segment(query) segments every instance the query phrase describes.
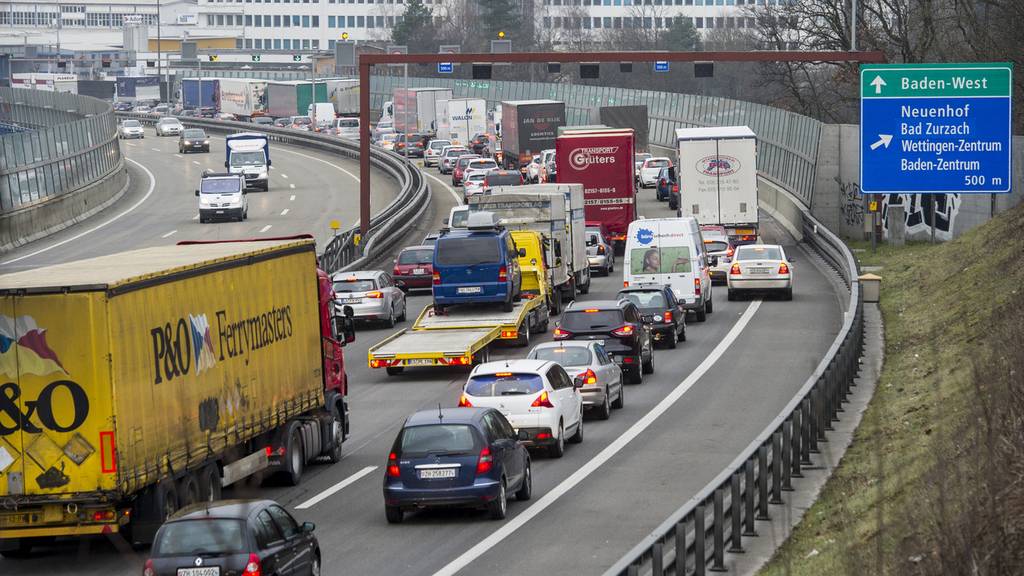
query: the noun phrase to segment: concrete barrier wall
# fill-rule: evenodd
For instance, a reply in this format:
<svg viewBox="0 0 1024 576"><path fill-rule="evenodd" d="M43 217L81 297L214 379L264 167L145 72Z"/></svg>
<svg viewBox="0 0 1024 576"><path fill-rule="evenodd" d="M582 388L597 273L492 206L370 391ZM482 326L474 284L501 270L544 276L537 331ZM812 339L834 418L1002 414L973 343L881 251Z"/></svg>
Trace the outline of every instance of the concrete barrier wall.
<svg viewBox="0 0 1024 576"><path fill-rule="evenodd" d="M767 212L799 241L803 241L803 214L805 209L799 200L782 186L763 175L759 175L758 182L758 199L759 207Z"/></svg>

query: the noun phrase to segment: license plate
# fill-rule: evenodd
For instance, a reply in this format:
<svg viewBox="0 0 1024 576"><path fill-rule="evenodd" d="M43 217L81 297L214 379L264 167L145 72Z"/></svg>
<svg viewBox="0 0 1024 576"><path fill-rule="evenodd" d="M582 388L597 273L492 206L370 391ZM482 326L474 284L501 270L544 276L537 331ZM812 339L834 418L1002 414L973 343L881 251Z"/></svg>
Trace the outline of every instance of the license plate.
<svg viewBox="0 0 1024 576"><path fill-rule="evenodd" d="M220 566L207 566L209 567L179 568L177 571L177 576L220 576Z"/></svg>
<svg viewBox="0 0 1024 576"><path fill-rule="evenodd" d="M754 230L752 229L736 229L735 232L736 235L752 235L754 234Z"/></svg>
<svg viewBox="0 0 1024 576"><path fill-rule="evenodd" d="M417 269L413 269L413 274L416 275L423 275L426 273L424 268L418 268Z"/></svg>
<svg viewBox="0 0 1024 576"><path fill-rule="evenodd" d="M443 469L435 469L419 470L418 473L420 479L437 479L454 478L458 475L456 469L452 468L447 468Z"/></svg>
<svg viewBox="0 0 1024 576"><path fill-rule="evenodd" d="M478 294L482 292L482 287L475 286L477 287L463 287L457 288L457 294Z"/></svg>
<svg viewBox="0 0 1024 576"><path fill-rule="evenodd" d="M751 274L762 275L766 275L770 273L771 269L769 268L752 268L747 271Z"/></svg>
<svg viewBox="0 0 1024 576"><path fill-rule="evenodd" d="M222 214L226 213L222 210L218 210L214 212L217 214Z"/></svg>
<svg viewBox="0 0 1024 576"><path fill-rule="evenodd" d="M403 364L409 366L430 366L434 364L434 361L431 359L408 359L403 361Z"/></svg>
<svg viewBox="0 0 1024 576"><path fill-rule="evenodd" d="M343 303L348 304L358 304L362 302L362 298L349 298L343 300Z"/></svg>

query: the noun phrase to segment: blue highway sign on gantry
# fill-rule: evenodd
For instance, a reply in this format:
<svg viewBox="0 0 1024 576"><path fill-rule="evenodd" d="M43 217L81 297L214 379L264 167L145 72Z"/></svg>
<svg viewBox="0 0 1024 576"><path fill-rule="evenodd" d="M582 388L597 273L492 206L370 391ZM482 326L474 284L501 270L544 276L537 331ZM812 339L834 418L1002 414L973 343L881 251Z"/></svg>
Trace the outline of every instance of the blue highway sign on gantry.
<svg viewBox="0 0 1024 576"><path fill-rule="evenodd" d="M914 64L862 65L861 70L861 120L860 127L861 189L864 194L922 193L1008 193L1012 182L1011 148L1012 140L1011 123L1012 63L969 63L965 64Z"/></svg>

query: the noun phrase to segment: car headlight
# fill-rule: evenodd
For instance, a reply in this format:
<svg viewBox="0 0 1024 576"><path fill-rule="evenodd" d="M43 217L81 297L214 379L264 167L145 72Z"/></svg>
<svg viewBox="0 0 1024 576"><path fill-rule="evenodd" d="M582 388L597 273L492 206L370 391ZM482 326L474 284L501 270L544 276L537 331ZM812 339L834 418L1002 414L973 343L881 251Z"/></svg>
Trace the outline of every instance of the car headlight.
<svg viewBox="0 0 1024 576"><path fill-rule="evenodd" d="M211 142L208 140L204 140L203 143L205 145L207 145Z"/></svg>
<svg viewBox="0 0 1024 576"><path fill-rule="evenodd" d="M190 141L186 140L185 142L184 140L184 145L190 145L193 143Z"/></svg>

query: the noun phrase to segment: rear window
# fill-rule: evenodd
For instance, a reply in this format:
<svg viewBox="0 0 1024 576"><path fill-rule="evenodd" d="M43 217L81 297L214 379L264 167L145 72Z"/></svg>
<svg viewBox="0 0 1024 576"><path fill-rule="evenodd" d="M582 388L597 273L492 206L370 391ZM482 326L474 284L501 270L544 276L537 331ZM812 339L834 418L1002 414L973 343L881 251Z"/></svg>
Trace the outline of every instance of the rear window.
<svg viewBox="0 0 1024 576"><path fill-rule="evenodd" d="M469 163L470 162L476 158L473 157L461 157L458 161L458 167L462 168L466 167Z"/></svg>
<svg viewBox="0 0 1024 576"><path fill-rule="evenodd" d="M183 136L187 139L188 138L198 139L206 137L204 130L194 129L187 129L183 132Z"/></svg>
<svg viewBox="0 0 1024 576"><path fill-rule="evenodd" d="M430 142L429 148L433 150L441 150L446 146L450 145L450 141L440 140L434 140Z"/></svg>
<svg viewBox="0 0 1024 576"><path fill-rule="evenodd" d="M483 182L486 177L486 174L480 172L476 172L469 175L466 179L469 181L479 182Z"/></svg>
<svg viewBox="0 0 1024 576"><path fill-rule="evenodd" d="M312 123L312 120L307 116L292 117L292 124L307 125Z"/></svg>
<svg viewBox="0 0 1024 576"><path fill-rule="evenodd" d="M448 266L489 264L501 261L498 238L495 236L480 236L478 237L456 238L446 238L439 241L435 257L438 264Z"/></svg>
<svg viewBox="0 0 1024 576"><path fill-rule="evenodd" d="M497 164L493 161L489 160L475 160L468 164L467 168L474 170L489 169L497 168Z"/></svg>
<svg viewBox="0 0 1024 576"><path fill-rule="evenodd" d="M445 152L445 157L454 157L459 156L466 153L468 151L464 149L450 149Z"/></svg>
<svg viewBox="0 0 1024 576"><path fill-rule="evenodd" d="M195 556L209 554L221 555L242 553L246 551L245 525L241 520L233 519L214 518L208 519L186 520L164 524L156 543L154 543L152 555L157 557L178 556Z"/></svg>
<svg viewBox="0 0 1024 576"><path fill-rule="evenodd" d="M618 309L611 310L601 310L589 312L582 310L566 312L563 316L560 326L565 329L571 332L576 331L599 331L611 328L615 328L623 324L623 318L622 311Z"/></svg>
<svg viewBox="0 0 1024 576"><path fill-rule="evenodd" d="M511 173L501 174L491 173L487 175L487 183L491 186L502 186L513 185L513 186L522 184L522 179L520 175Z"/></svg>
<svg viewBox="0 0 1024 576"><path fill-rule="evenodd" d="M200 187L201 193L206 194L226 194L237 193L240 188L239 178L217 178L215 179L202 179Z"/></svg>
<svg viewBox="0 0 1024 576"><path fill-rule="evenodd" d="M637 307L642 309L649 308L659 308L663 309L667 307L667 303L665 299L664 294L660 291L627 291L619 294L619 297L624 298L634 303Z"/></svg>
<svg viewBox="0 0 1024 576"><path fill-rule="evenodd" d="M721 241L705 241L705 246L707 251L712 252L720 252L728 250L728 243Z"/></svg>
<svg viewBox="0 0 1024 576"><path fill-rule="evenodd" d="M480 397L493 396L509 396L535 394L543 390L543 382L541 376L534 374L508 373L510 374L500 374L481 375L470 378L466 386L465 391L468 395Z"/></svg>
<svg viewBox="0 0 1024 576"><path fill-rule="evenodd" d="M754 246L743 246L736 252L736 260L759 260L763 259L774 260L782 260L782 254L780 248L773 246Z"/></svg>
<svg viewBox="0 0 1024 576"><path fill-rule="evenodd" d="M354 118L350 119L341 119L337 120L337 126L340 128L359 128L359 120Z"/></svg>
<svg viewBox="0 0 1024 576"><path fill-rule="evenodd" d="M564 347L553 347L534 350L528 357L532 359L546 360L554 362L564 367L589 366L592 359L592 354L588 348L580 346L566 346Z"/></svg>
<svg viewBox="0 0 1024 576"><path fill-rule="evenodd" d="M421 249L419 250L407 250L402 252L399 257L398 262L400 264L428 264L432 263L433 257L433 250L425 249Z"/></svg>
<svg viewBox="0 0 1024 576"><path fill-rule="evenodd" d="M666 160L647 160L645 166L645 167L650 168L663 168L668 166L669 162Z"/></svg>
<svg viewBox="0 0 1024 576"><path fill-rule="evenodd" d="M334 283L334 290L338 293L364 292L376 289L375 281L371 279L346 279L344 280L336 280Z"/></svg>
<svg viewBox="0 0 1024 576"><path fill-rule="evenodd" d="M404 457L413 454L426 454L440 452L470 452L476 447L476 439L471 426L464 424L432 424L404 428L399 442L400 452Z"/></svg>
<svg viewBox="0 0 1024 576"><path fill-rule="evenodd" d="M673 246L669 247L632 248L630 254L630 273L635 274L653 274L688 273L692 271L690 249L686 246Z"/></svg>

